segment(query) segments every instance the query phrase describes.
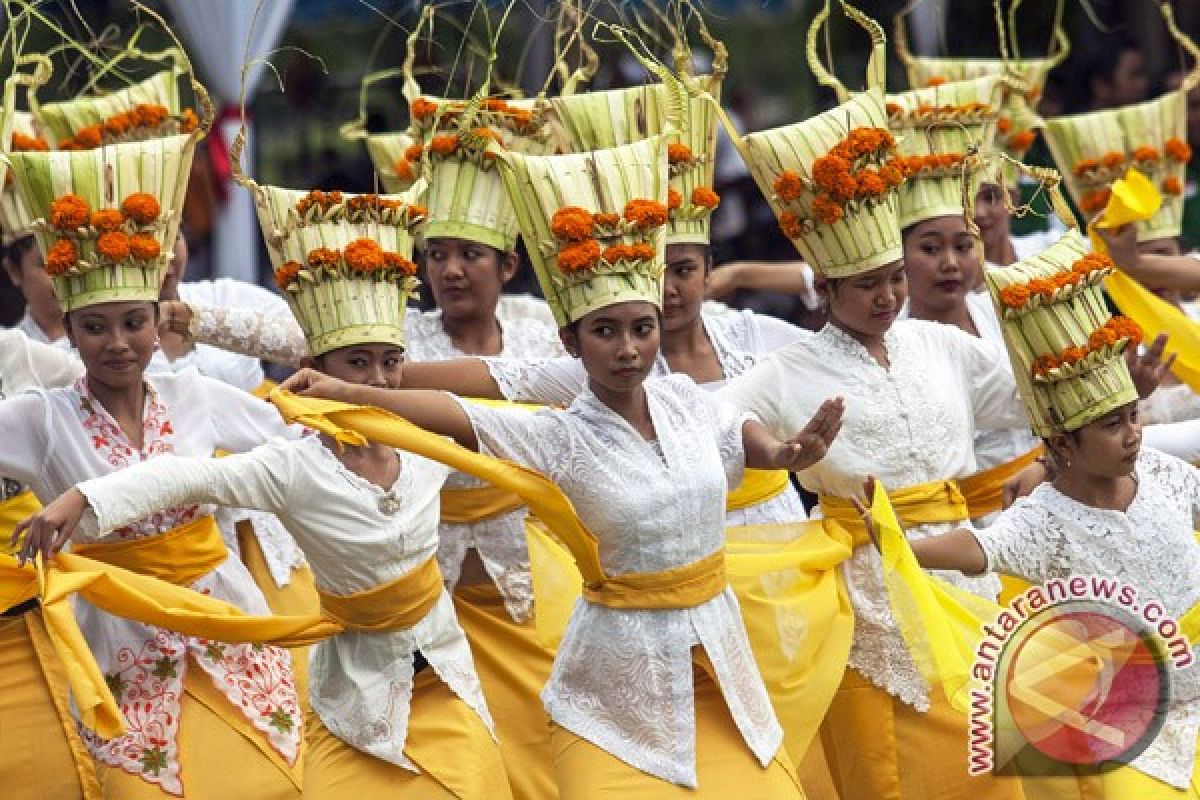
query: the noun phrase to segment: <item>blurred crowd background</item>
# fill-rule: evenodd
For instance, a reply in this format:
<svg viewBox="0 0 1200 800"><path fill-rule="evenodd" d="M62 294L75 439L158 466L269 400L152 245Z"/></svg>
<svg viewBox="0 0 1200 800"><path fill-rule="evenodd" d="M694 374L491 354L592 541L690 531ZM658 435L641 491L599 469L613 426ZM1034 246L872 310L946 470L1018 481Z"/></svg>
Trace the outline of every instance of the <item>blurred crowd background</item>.
<svg viewBox="0 0 1200 800"><path fill-rule="evenodd" d="M363 109L368 131L400 130L408 121L399 78L375 83L365 95L359 91L365 74L398 67L421 3L378 0L266 0L288 6L278 49L266 56L271 64L247 99L247 115L254 121L254 175L263 182L294 187L370 191L379 187L362 141L345 140L339 130ZM1045 117L1122 105L1148 99L1177 84L1187 56L1172 43L1151 0L1066 0L1062 19L1072 47L1067 61L1051 73L1038 110ZM805 34L822 0L711 0L702 4L710 30L730 51L730 70L721 99L735 125L754 131L804 118L835 104L832 93L817 85L803 56ZM719 145L715 187L723 199L712 224L717 264L738 260L783 260L797 257L728 140ZM910 49L937 56L998 56L992 0L923 0L909 19ZM190 253L188 280L226 275L211 245L229 194L245 191L229 181L221 152L210 152L211 138L197 155L184 218ZM507 83L535 94L543 85L553 57L553 24L547 0L517 0L501 33L496 73ZM478 82L478 60L461 56L462 30L478 30L479 14L473 1L445 1L432 37L420 43L423 91L451 96ZM127 0L75 0L74 5L92 26L88 32L52 1L42 8L83 40L105 36L105 28L128 31L141 20ZM1017 15L1017 43L1022 56L1040 56L1047 51L1057 4L1051 0L1025 0ZM849 82L863 73L867 46L860 32L836 14L825 47L837 74ZM597 41L601 66L590 86L599 90L647 81L646 71L618 44ZM725 300L803 323L806 311L795 298L743 293ZM1184 242L1188 249L1200 247L1200 158L1189 166ZM654 2L584 2L585 9L608 19L654 19ZM892 37L892 19L908 0L861 0L857 5L880 22ZM1183 31L1200 40L1200 1L1174 0L1176 17ZM21 315L20 297L0 273L0 324L9 325ZM1188 135L1193 149L1200 149L1200 91L1189 105ZM904 73L889 40L889 89L906 90ZM259 282L270 283L265 252L244 254ZM1015 222L1016 233L1044 228L1047 220L1035 214ZM57 75L50 91L68 90L83 70ZM241 64L246 41L228 40L226 59ZM512 290L537 293L536 283L526 267ZM149 2L176 28L178 4ZM1033 163L1052 164L1040 140L1028 157ZM144 48L169 44L160 33L150 30ZM506 3L485 4L493 23L504 13ZM195 59L200 81L208 82L202 59ZM185 0L200 10L211 0ZM697 67L704 68L705 53L696 51ZM236 119L236 107L227 107L226 118Z"/></svg>

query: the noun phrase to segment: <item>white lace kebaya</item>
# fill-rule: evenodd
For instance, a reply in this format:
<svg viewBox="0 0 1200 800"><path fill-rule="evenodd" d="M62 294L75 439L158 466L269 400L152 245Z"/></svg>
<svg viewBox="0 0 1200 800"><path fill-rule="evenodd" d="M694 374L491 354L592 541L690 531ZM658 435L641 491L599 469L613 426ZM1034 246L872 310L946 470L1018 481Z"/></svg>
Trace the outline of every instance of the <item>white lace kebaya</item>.
<svg viewBox="0 0 1200 800"><path fill-rule="evenodd" d="M122 525L161 507L200 502L254 508L277 514L305 551L318 586L327 593L345 596L375 588L410 572L434 555L438 542L439 493L449 471L445 466L398 450L401 468L395 483L387 492L350 471L314 435L298 441L278 440L243 454L219 459L182 459L169 456L78 486L87 497L102 529ZM441 679L492 728L465 634L458 623L450 596L444 590L436 604L412 629L382 633L346 631L315 646L309 670L311 705L330 732L359 750L416 772L417 768L404 754L413 685L413 654L419 650Z"/></svg>
<svg viewBox="0 0 1200 800"><path fill-rule="evenodd" d="M1135 466L1139 487L1126 512L1091 507L1074 500L1046 482L1001 514L995 523L974 533L987 557L989 568L1041 585L1055 578L1089 575L1112 577L1137 590L1139 605L1160 601L1167 615L1177 620L1200 599L1200 546L1195 539L1195 524L1200 515L1200 471L1174 457L1143 446ZM1129 765L1182 790L1190 787L1200 726L1200 669L1196 665L1171 672L1171 701L1163 728L1146 750Z"/></svg>
<svg viewBox="0 0 1200 800"><path fill-rule="evenodd" d="M138 449L89 390L85 376L68 388L29 391L0 403L0 431L4 431L4 446L0 448L0 474L27 483L42 503L48 503L79 482L172 454L210 458L217 449L240 453L276 436L300 436L300 429L287 427L272 407L250 395L191 371L170 375L147 375L142 445ZM188 669L200 668L233 705L290 764L298 757L302 723L289 656L283 648L209 642L114 617L77 598L74 605L80 627L129 724L125 735L106 741L84 729L83 738L96 761L133 773L173 794L183 794L177 741L184 676ZM117 542L154 536L213 512L212 505L191 503L175 506L156 505L155 512L103 535L86 516L73 536L76 540ZM231 603L253 616L271 613L260 591L240 560L232 556L189 587Z"/></svg>
<svg viewBox="0 0 1200 800"><path fill-rule="evenodd" d="M540 470L561 487L599 543L600 560L607 574L655 572L685 566L724 547L724 506L727 487L739 483L744 465L742 428L745 416L718 402L683 375L645 381L645 390L658 444L645 440L631 425L585 389L566 411L530 412L462 403L478 434L481 450ZM710 659L730 713L748 747L765 768L781 747L782 732L759 674L733 592L728 588L712 599L692 608L663 610L618 610L580 600L575 607L542 698L553 721L633 766L659 778L688 787L697 786L691 649L701 644Z"/></svg>
<svg viewBox="0 0 1200 800"><path fill-rule="evenodd" d="M709 313L707 309L700 319L724 373L724 380L703 384L703 389L716 390L727 381L751 369L758 359L777 349L813 337L811 332L775 318L744 310ZM587 375L581 361L572 357L519 359L503 357L483 359L504 397L511 401L566 407L587 387ZM726 525L733 526L797 522L808 518L797 491L789 484L780 495L757 504L727 512ZM669 365L660 352L651 373L655 378L671 374Z"/></svg>
<svg viewBox="0 0 1200 800"><path fill-rule="evenodd" d="M468 551L473 548L502 596L507 612L517 622L531 618L533 598L524 525L526 511L524 507L475 523L442 523L438 558L442 573L451 591L457 585ZM310 353L302 331L290 313L267 316L252 308L192 306L192 337L222 348L296 366ZM538 318L539 301L524 297L504 295L497 306L497 315L502 331L502 355L507 358L565 357L557 329ZM405 319L406 356L415 361L440 361L466 357L445 331L440 310L422 312L410 308ZM486 484L466 474L454 472L445 485L449 489L477 488Z"/></svg>
<svg viewBox="0 0 1200 800"><path fill-rule="evenodd" d="M953 326L917 320L897 321L883 338L890 366L883 368L858 341L831 324L807 340L776 351L719 392L717 397L757 416L777 438L801 429L826 398L840 396L846 400L842 428L823 460L796 475L804 487L818 494L844 498L861 497L863 480L872 474L889 490L967 476L977 471L973 443L978 429L1021 425L1026 416L1003 352ZM907 651L892 615L882 578L879 556L873 547L858 547L843 567L855 614L855 632L848 663L881 689L922 711L929 708L929 689ZM993 600L1000 586L995 576L967 577L958 572L937 572L939 578ZM929 524L908 529L909 538L922 538L952 530L957 524Z"/></svg>

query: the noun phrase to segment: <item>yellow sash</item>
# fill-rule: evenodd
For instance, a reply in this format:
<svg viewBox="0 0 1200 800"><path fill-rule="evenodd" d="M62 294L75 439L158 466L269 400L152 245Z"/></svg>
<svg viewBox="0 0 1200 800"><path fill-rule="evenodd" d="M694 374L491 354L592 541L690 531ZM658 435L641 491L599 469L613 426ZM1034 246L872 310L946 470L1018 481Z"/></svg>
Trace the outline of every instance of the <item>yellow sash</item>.
<svg viewBox="0 0 1200 800"><path fill-rule="evenodd" d="M18 523L38 512L41 507L39 502L34 494L27 490L0 503L0 552L13 552L9 545L13 530Z"/></svg>
<svg viewBox="0 0 1200 800"><path fill-rule="evenodd" d="M784 470L761 470L748 468L744 470L742 483L727 494L726 505L727 511L733 511L757 505L778 496L784 492L789 483L789 473Z"/></svg>
<svg viewBox="0 0 1200 800"><path fill-rule="evenodd" d="M118 542L73 543L72 550L75 554L116 566L139 574L153 577L180 586L187 586L214 570L228 558L228 551L213 517L209 515L179 526L159 535Z"/></svg>
<svg viewBox="0 0 1200 800"><path fill-rule="evenodd" d="M511 492L492 486L485 486L460 489L442 489L441 494L441 521L446 523L463 524L477 523L521 508L524 504L518 496Z"/></svg>
<svg viewBox="0 0 1200 800"><path fill-rule="evenodd" d="M610 576L598 585L585 585L582 596L590 602L611 608L628 609L660 609L689 608L708 601L724 590L727 584L724 550L718 550L708 556L680 567L653 573L632 573Z"/></svg>
<svg viewBox="0 0 1200 800"><path fill-rule="evenodd" d="M367 590L350 595L332 595L317 588L323 611L347 629L375 633L410 629L427 615L444 591L442 575L435 556L420 565L393 580Z"/></svg>
<svg viewBox="0 0 1200 800"><path fill-rule="evenodd" d="M893 506L904 528L925 524L960 522L969 519L970 511L959 485L953 479L916 485L897 490L891 494ZM842 535L850 535L854 548L871 544L863 521L852 501L823 494L819 499L820 507L827 524L842 530Z"/></svg>
<svg viewBox="0 0 1200 800"><path fill-rule="evenodd" d="M1002 510L1004 485L1027 467L1036 461L1044 452L1044 447L1039 445L1028 452L1012 460L981 471L959 481L959 486L964 496L972 518L978 518Z"/></svg>

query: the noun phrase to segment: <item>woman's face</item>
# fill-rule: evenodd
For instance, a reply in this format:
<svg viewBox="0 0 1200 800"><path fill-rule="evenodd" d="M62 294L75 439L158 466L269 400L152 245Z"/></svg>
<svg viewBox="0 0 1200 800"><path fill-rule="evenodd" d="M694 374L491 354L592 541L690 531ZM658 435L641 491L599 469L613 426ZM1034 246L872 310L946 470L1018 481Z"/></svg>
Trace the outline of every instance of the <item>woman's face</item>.
<svg viewBox="0 0 1200 800"><path fill-rule="evenodd" d="M517 262L515 253L503 254L491 247L465 239L451 238L434 238L427 241L424 253L426 276L435 302L447 318L469 318L494 315L496 305L505 285L515 274Z"/></svg>
<svg viewBox="0 0 1200 800"><path fill-rule="evenodd" d="M157 309L155 304L146 302L115 302L95 305L76 310L67 315L67 333L86 368L89 380L113 389L127 388L141 383L145 369L157 348Z"/></svg>
<svg viewBox="0 0 1200 800"><path fill-rule="evenodd" d="M666 246L666 269L664 279L663 323L665 330L669 332L684 329L695 323L701 314L707 285L710 264L708 248L700 244L674 244Z"/></svg>
<svg viewBox="0 0 1200 800"><path fill-rule="evenodd" d="M12 263L9 259L5 258L5 267L14 285L19 287L29 308L29 313L34 319L42 322L61 319L63 313L55 297L52 281L43 266L43 260L38 246L27 244L17 263ZM13 248L15 253L20 248Z"/></svg>
<svg viewBox="0 0 1200 800"><path fill-rule="evenodd" d="M976 199L974 211L974 220L985 243L1001 239L1010 235L1010 212L1006 200L1013 202L1011 197L1006 197L1010 190L996 183L983 183L980 187Z"/></svg>
<svg viewBox="0 0 1200 800"><path fill-rule="evenodd" d="M829 318L841 328L866 337L882 337L891 327L904 304L908 292L905 266L902 260L857 276L834 280L818 279L816 288L827 297Z"/></svg>
<svg viewBox="0 0 1200 800"><path fill-rule="evenodd" d="M593 386L602 388L614 394L628 393L639 387L655 364L660 342L659 310L651 303L642 301L630 301L609 306L587 314L571 327L565 328L560 331L567 351L581 359Z"/></svg>
<svg viewBox="0 0 1200 800"><path fill-rule="evenodd" d="M1055 436L1050 442L1061 468L1082 471L1083 477L1114 478L1126 476L1134 470L1141 443L1141 425L1137 402L1122 407L1079 429L1072 435Z"/></svg>
<svg viewBox="0 0 1200 800"><path fill-rule="evenodd" d="M372 343L355 345L330 351L315 359L316 368L331 376L350 383L381 388L399 388L401 384L404 349L392 343Z"/></svg>
<svg viewBox="0 0 1200 800"><path fill-rule="evenodd" d="M963 305L967 293L977 286L982 276L982 265L973 239L961 217L946 216L920 222L908 229L904 236L904 262L907 268L910 300L926 311L946 312Z"/></svg>

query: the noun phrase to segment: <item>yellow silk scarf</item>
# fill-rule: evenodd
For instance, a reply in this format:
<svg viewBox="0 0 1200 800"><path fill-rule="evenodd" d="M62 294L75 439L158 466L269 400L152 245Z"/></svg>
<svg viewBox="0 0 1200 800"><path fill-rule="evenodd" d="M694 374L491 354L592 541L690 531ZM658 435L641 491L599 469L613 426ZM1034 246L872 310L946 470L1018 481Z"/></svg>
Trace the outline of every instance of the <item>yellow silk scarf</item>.
<svg viewBox="0 0 1200 800"><path fill-rule="evenodd" d="M1003 510L1003 486L1044 454L1044 447L1039 445L1028 452L1009 461L981 471L958 481L959 487L964 497L971 518L978 518Z"/></svg>
<svg viewBox="0 0 1200 800"><path fill-rule="evenodd" d="M375 633L410 629L429 613L444 591L443 581L436 557L432 557L409 572L376 587L350 595L331 595L317 588L323 611L347 629Z"/></svg>
<svg viewBox="0 0 1200 800"><path fill-rule="evenodd" d="M442 523L471 524L481 522L522 508L524 504L518 496L511 492L492 486L458 489L442 489L440 496L440 511Z"/></svg>
<svg viewBox="0 0 1200 800"><path fill-rule="evenodd" d="M228 558L229 553L213 517L208 515L176 527L162 534L123 541L84 543L74 543L71 551L77 555L110 564L135 573L156 578L178 586L187 586L214 570Z"/></svg>
<svg viewBox="0 0 1200 800"><path fill-rule="evenodd" d="M742 482L727 494L726 511L734 511L756 505L777 497L784 492L789 483L789 473L784 470L761 470L748 468L744 470Z"/></svg>

